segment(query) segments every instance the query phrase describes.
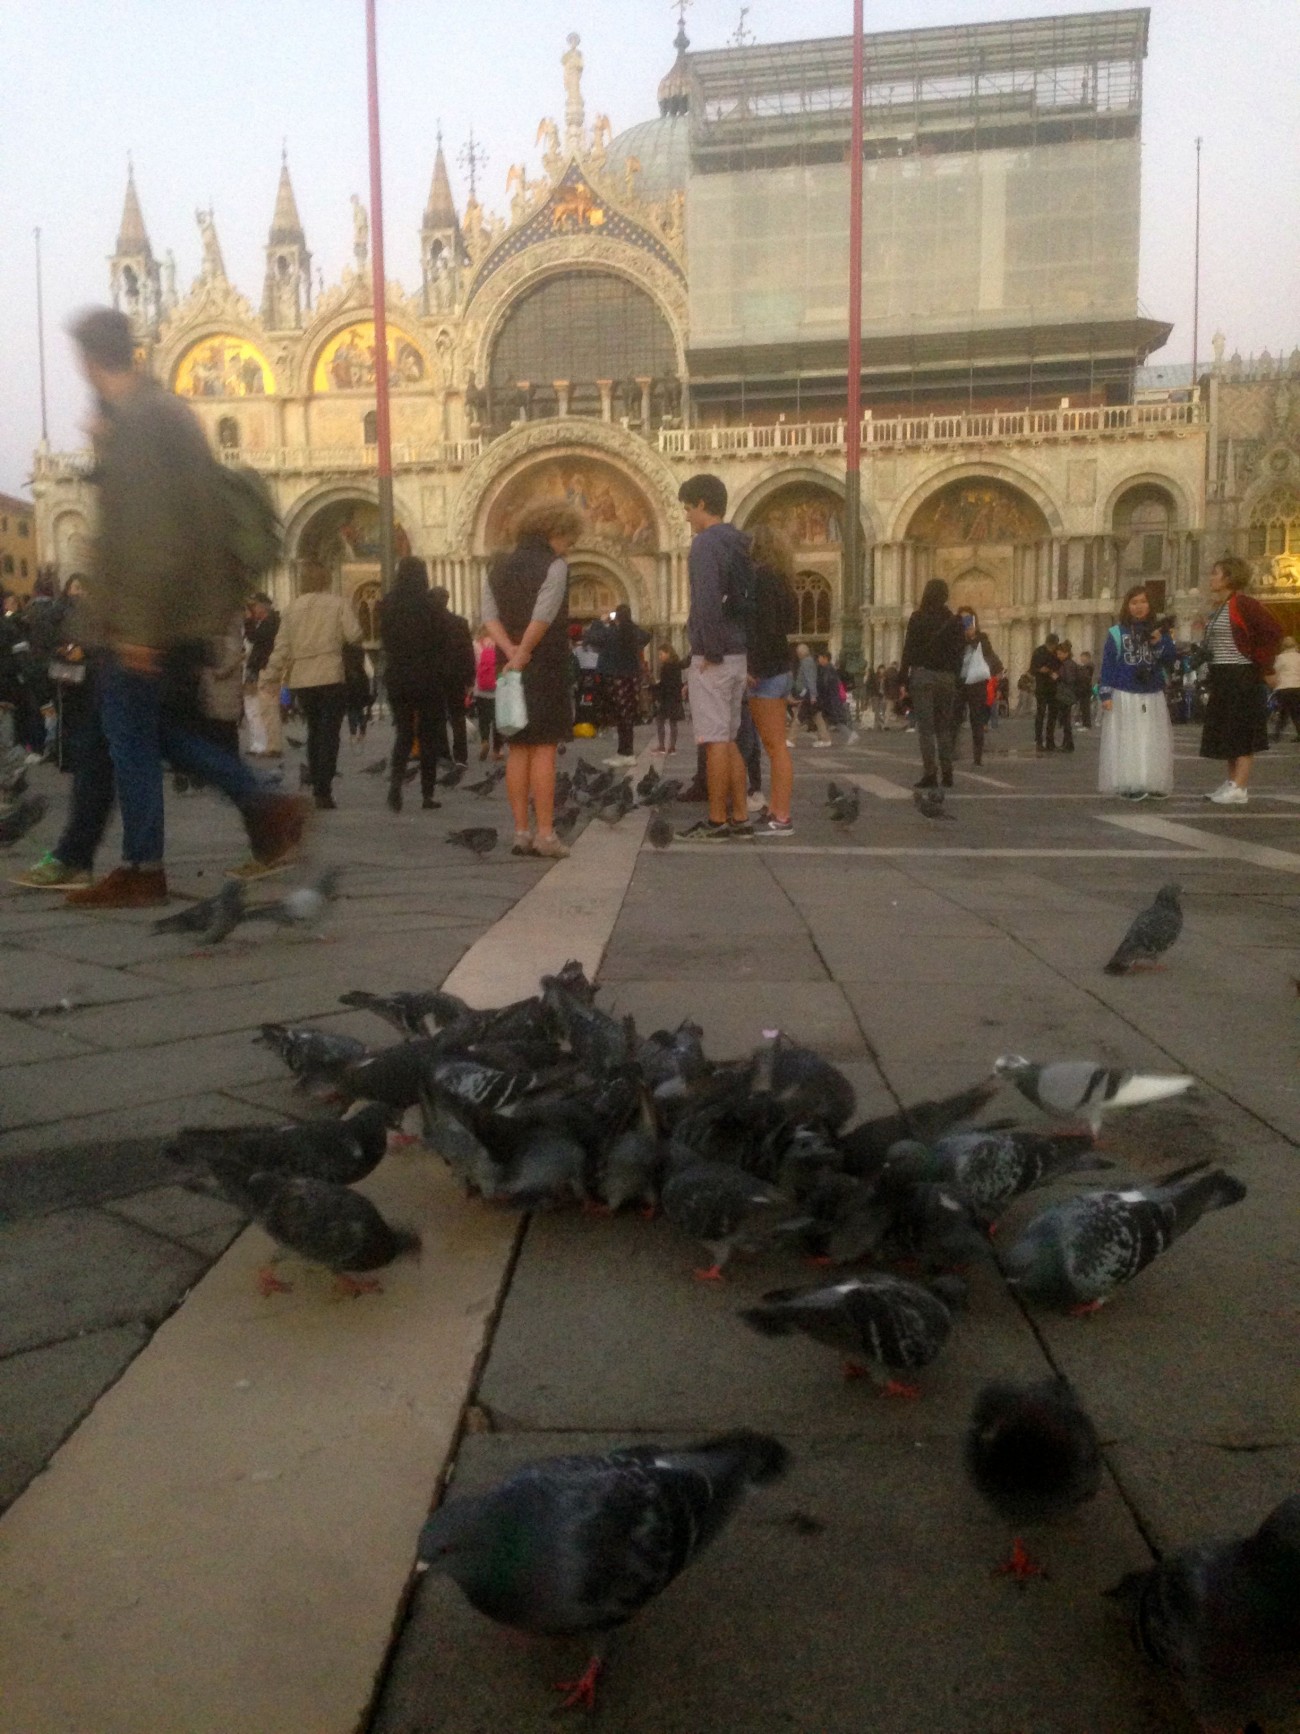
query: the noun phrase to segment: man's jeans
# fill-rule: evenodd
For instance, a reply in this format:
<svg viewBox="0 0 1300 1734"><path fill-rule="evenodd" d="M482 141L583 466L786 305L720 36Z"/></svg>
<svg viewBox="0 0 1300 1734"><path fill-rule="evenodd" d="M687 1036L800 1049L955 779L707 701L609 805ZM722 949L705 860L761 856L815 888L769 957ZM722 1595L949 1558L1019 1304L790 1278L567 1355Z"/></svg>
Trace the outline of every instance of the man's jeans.
<svg viewBox="0 0 1300 1734"><path fill-rule="evenodd" d="M123 861L136 866L162 864L164 854L163 757L178 770L195 775L217 787L242 809L263 791L257 779L239 757L213 744L192 729L189 719L163 706L161 679L128 670L110 656L101 671L100 715L112 758L123 825Z"/></svg>

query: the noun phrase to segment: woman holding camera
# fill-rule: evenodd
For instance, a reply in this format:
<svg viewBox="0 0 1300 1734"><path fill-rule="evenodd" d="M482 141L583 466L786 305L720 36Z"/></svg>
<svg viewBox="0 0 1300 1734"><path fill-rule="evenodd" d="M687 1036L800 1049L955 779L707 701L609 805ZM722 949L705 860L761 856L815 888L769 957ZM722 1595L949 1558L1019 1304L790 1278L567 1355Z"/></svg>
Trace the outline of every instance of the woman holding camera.
<svg viewBox="0 0 1300 1734"><path fill-rule="evenodd" d="M1212 568L1208 586L1212 606L1202 645L1208 665L1208 701L1199 756L1227 760L1228 780L1205 798L1216 804L1247 804L1247 788L1255 754L1268 750L1266 683L1282 638L1282 630L1269 611L1246 593L1252 575L1245 559L1226 555Z"/></svg>
<svg viewBox="0 0 1300 1734"><path fill-rule="evenodd" d="M1151 797L1165 799L1173 789L1172 733L1164 689L1168 670L1176 659L1176 648L1165 623L1154 621L1147 592L1139 585L1129 590L1123 600L1118 623L1110 628L1104 644L1099 690L1102 711L1099 790L1135 802Z"/></svg>

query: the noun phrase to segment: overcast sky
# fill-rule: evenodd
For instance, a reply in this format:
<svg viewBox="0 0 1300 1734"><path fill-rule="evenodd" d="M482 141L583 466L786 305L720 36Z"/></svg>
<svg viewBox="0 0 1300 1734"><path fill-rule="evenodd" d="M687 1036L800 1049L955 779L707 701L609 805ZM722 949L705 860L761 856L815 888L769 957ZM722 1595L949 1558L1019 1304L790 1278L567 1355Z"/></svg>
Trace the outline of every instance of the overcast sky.
<svg viewBox="0 0 1300 1734"><path fill-rule="evenodd" d="M40 430L32 228L42 226L51 444L77 446L86 402L61 329L72 309L108 298L107 267L121 212L129 151L154 254L174 250L182 292L196 274L201 250L193 212L211 200L229 276L258 305L283 138L309 246L330 283L351 260L350 194L367 196L363 0L0 0L0 63L7 71L0 139L0 404L0 490L20 492ZM1244 353L1300 344L1300 109L1294 90L1300 58L1300 0L1154 0L1145 73L1141 309L1176 326L1158 361L1190 360L1194 136L1204 137L1201 357L1217 327ZM507 167L526 158L534 168L537 120L563 114L561 56L569 30L581 33L588 118L608 112L616 131L656 114L655 86L672 62L675 8L653 0L379 0L388 276L419 283L417 238L441 119L459 203L466 180L455 159L472 125L490 154L479 194L503 211ZM1066 0L866 0L868 31L1081 11ZM745 23L760 42L849 33L852 0L751 0ZM694 47L721 46L737 29L738 0L695 0L687 20Z"/></svg>

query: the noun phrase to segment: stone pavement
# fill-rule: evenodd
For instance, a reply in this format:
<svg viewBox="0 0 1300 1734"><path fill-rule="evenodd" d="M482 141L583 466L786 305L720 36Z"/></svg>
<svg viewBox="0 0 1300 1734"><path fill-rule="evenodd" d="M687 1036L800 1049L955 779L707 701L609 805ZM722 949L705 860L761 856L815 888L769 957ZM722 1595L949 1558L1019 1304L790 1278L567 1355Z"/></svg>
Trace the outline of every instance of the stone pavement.
<svg viewBox="0 0 1300 1734"><path fill-rule="evenodd" d="M616 1643L600 1723L610 1729L1112 1734L1189 1726L1163 1686L1139 1664L1102 1589L1174 1540L1250 1524L1300 1481L1300 1423L1293 1375L1295 1155L1300 1129L1293 1040L1300 862L1298 754L1288 746L1262 762L1251 807L1222 814L1189 795L1120 811L1095 797L1095 734L1069 759L1035 760L1024 723L1000 729L979 775L961 769L948 823L927 823L911 807L915 737L865 734L856 748L798 752L794 840L637 852L640 818L589 833L574 860L551 871L505 858L478 866L426 840L481 815L473 797L451 796L442 814L386 815L380 780L348 776L319 853L352 865L330 943L235 938L213 959L192 958L137 917L77 917L27 893L0 903L0 1004L11 1014L72 1000L74 1010L0 1019L1 1463L10 1497L108 1385L117 1385L0 1526L0 1606L28 1581L43 1486L76 1497L76 1449L127 1449L129 1398L153 1377L162 1395L228 1323L257 1244L241 1238L134 1365L137 1349L239 1227L229 1212L174 1185L158 1157L158 1136L180 1122L302 1110L272 1059L249 1039L266 1017L328 1017L345 987L434 984L457 962L486 992L555 963L567 933L600 965L603 1002L649 1027L694 1015L713 1054L741 1052L778 1024L844 1065L865 1113L978 1078L999 1051L1076 1055L1196 1073L1195 1098L1114 1122L1114 1155L1134 1174L1209 1155L1228 1162L1252 1189L1245 1203L1210 1220L1093 1322L1023 1312L990 1271L977 1274L971 1309L916 1405L891 1405L839 1380L833 1357L802 1341L759 1340L733 1316L752 1294L800 1275L780 1263L742 1266L724 1291L690 1282L695 1250L662 1224L539 1215L525 1226L518 1260L476 1243L484 1214L439 1190L435 1205L480 1321L450 1357L443 1399L469 1408L451 1471L458 1492L545 1452L749 1424L776 1430L796 1453L791 1478L749 1503L717 1545ZM1106 1441L1110 1478L1097 1505L1041 1543L1053 1576L1020 1594L988 1573L1005 1539L963 1485L956 1443L981 1380L1053 1365L1074 1378ZM369 1726L378 1734L542 1728L569 1655L507 1642L442 1581L422 1579L380 1684ZM262 1656L241 1651L240 1714L210 1721L157 1681L156 1720L94 1718L94 1685L47 1722L0 1720L3 1734L58 1727L300 1734L357 1725L331 1716L311 1597L298 1608L258 1602ZM345 1488L284 1476L279 1499L298 1498L287 1578L358 1580L387 1605L363 1608L371 1675L384 1668L383 1635L400 1609L392 1562L415 1541L372 1490L388 1568L366 1573L369 1527L335 1525ZM1112 980L1099 969L1135 909L1171 877L1185 886L1187 926L1166 974ZM232 820L204 797L176 804L178 883L204 891L235 840ZM319 1719L304 1723L265 1679L286 1652L322 1676ZM241 1304L293 1401L329 1429L275 1344L287 1317ZM826 779L861 781L862 819L844 837L819 812ZM1179 784L1198 794L1218 779L1179 731ZM450 1294L428 1296L427 1353L437 1360ZM231 1569L234 1520L206 1536L214 1570ZM402 1474L434 1491L442 1458L430 1448ZM367 1474L382 1458L360 1437L347 1442ZM315 1381L347 1372L321 1343ZM72 1619L56 1654L74 1663L80 1631ZM339 1015L339 1025L376 1040L374 1020ZM48 1611L7 1634L29 1643ZM134 1626L137 1661L160 1664Z"/></svg>

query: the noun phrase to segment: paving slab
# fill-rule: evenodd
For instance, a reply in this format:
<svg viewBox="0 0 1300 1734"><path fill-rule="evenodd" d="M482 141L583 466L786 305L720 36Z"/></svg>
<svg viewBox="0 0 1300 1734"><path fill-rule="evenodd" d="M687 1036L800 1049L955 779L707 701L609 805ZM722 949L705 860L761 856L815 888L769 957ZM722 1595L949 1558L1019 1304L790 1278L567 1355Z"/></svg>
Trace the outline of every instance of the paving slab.
<svg viewBox="0 0 1300 1734"><path fill-rule="evenodd" d="M148 1327L136 1322L91 1332L0 1359L0 1510L12 1502L82 1419L104 1389L110 1387L148 1339ZM0 1725L4 1725L5 1710L0 1704Z"/></svg>
<svg viewBox="0 0 1300 1734"><path fill-rule="evenodd" d="M98 1211L75 1208L0 1226L0 1356L68 1338L84 1330L143 1319L157 1325L204 1268L204 1261L184 1247Z"/></svg>

